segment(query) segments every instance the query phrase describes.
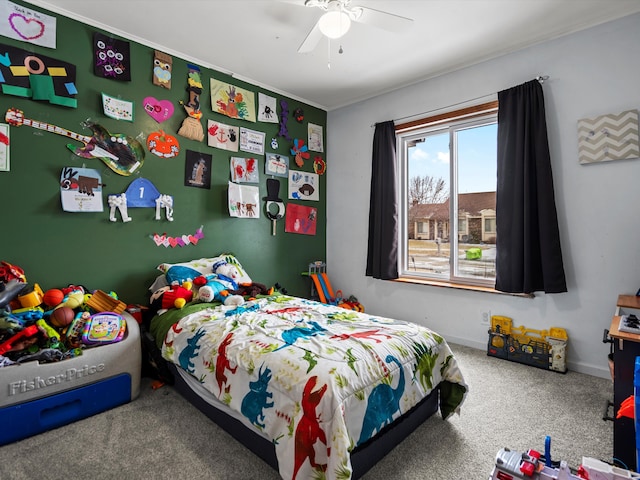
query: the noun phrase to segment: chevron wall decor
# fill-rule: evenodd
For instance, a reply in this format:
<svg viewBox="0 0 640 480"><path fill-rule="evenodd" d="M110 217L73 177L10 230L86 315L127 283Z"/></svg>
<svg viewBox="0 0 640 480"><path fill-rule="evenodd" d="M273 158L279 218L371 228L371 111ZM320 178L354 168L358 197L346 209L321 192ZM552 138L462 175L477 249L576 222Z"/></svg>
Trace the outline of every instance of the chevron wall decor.
<svg viewBox="0 0 640 480"><path fill-rule="evenodd" d="M578 121L578 156L580 164L596 163L606 161L636 158L640 157L638 112L634 109L617 114L602 115L591 119L582 119Z"/></svg>

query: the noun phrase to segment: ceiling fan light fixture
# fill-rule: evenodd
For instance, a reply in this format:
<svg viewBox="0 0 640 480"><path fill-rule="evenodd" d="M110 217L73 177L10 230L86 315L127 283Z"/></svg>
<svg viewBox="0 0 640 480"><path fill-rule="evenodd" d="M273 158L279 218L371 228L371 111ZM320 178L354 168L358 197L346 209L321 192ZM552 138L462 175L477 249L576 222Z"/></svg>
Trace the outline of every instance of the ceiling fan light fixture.
<svg viewBox="0 0 640 480"><path fill-rule="evenodd" d="M334 11L329 11L322 15L318 22L318 26L321 32L326 36L332 39L336 39L342 37L350 29L351 21L348 14L339 10L332 10Z"/></svg>

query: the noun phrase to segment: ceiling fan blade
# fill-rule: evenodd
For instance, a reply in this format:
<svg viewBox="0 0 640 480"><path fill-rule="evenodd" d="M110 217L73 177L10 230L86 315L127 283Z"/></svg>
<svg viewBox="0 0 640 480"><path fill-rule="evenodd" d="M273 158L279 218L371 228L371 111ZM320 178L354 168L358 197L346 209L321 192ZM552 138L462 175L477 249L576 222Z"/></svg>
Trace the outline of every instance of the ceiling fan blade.
<svg viewBox="0 0 640 480"><path fill-rule="evenodd" d="M413 22L413 19L365 7L355 7L362 10L358 18L354 18L355 21L365 24L374 26L392 32L400 32L405 30L411 26Z"/></svg>
<svg viewBox="0 0 640 480"><path fill-rule="evenodd" d="M319 24L317 22L312 29L308 34L298 49L298 53L307 53L313 51L321 40L323 35L319 28Z"/></svg>

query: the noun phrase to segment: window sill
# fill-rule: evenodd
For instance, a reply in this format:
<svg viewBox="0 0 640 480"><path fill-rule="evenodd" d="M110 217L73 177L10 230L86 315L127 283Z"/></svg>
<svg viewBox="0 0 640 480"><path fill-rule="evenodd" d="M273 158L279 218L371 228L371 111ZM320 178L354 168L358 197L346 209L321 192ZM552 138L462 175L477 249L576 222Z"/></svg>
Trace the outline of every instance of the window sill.
<svg viewBox="0 0 640 480"><path fill-rule="evenodd" d="M520 297L525 298L535 298L534 294L511 293L498 291L491 287L475 285L460 284L456 283L412 277L401 277L390 281L393 281L403 283L408 283L426 285L438 287L450 288L482 292L487 293Z"/></svg>

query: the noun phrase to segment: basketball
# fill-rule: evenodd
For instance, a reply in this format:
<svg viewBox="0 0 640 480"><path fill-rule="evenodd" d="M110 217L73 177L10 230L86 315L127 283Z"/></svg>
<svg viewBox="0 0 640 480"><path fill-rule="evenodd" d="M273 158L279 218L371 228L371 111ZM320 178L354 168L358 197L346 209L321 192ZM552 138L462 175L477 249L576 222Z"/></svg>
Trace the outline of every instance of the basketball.
<svg viewBox="0 0 640 480"><path fill-rule="evenodd" d="M64 296L63 292L59 289L50 289L45 292L43 297L43 301L46 305L50 307L54 307L63 302Z"/></svg>
<svg viewBox="0 0 640 480"><path fill-rule="evenodd" d="M54 310L51 314L50 319L50 323L54 326L60 328L66 327L73 321L75 314L73 310L69 307L61 307Z"/></svg>

